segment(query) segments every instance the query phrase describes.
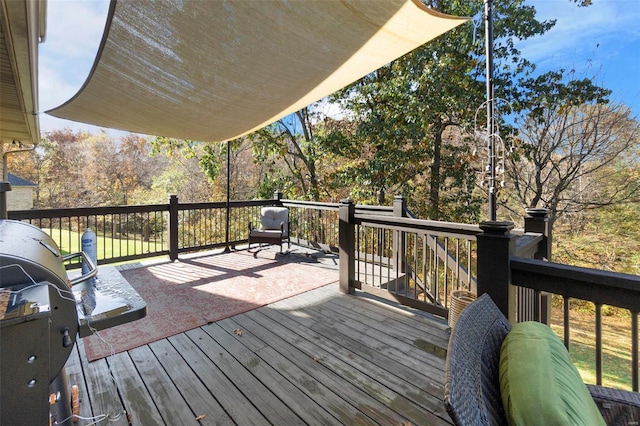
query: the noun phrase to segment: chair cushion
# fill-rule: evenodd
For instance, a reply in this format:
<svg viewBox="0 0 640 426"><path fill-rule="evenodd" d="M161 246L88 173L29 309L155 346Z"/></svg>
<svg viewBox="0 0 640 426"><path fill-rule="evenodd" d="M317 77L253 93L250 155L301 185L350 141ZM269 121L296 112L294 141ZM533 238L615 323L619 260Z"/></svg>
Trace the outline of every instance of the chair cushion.
<svg viewBox="0 0 640 426"><path fill-rule="evenodd" d="M266 230L281 230L281 224L284 223L284 228L285 232L288 232L287 225L288 227L288 209L285 207L263 207L261 210L261 215L260 219L261 225L261 229Z"/></svg>
<svg viewBox="0 0 640 426"><path fill-rule="evenodd" d="M514 325L502 344L499 364L501 396L506 414L510 425L605 425L604 421L577 369L572 362L566 349L561 341L549 327L541 323L530 321Z"/></svg>
<svg viewBox="0 0 640 426"><path fill-rule="evenodd" d="M250 231L249 237L254 238L267 238L275 240L280 240L287 237L287 235L279 230L268 230L258 229L254 229Z"/></svg>

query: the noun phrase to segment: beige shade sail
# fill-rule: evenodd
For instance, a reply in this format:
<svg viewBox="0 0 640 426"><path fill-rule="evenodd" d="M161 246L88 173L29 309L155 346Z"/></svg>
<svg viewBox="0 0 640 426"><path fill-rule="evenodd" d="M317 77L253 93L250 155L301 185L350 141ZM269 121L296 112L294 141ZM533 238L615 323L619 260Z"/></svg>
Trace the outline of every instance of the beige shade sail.
<svg viewBox="0 0 640 426"><path fill-rule="evenodd" d="M466 18L453 17L430 10L416 0L183 0L161 1L139 0L112 0L103 40L91 73L81 90L66 103L47 112L54 116L104 127L140 133L201 141L224 141L247 134L321 99L464 22Z"/></svg>

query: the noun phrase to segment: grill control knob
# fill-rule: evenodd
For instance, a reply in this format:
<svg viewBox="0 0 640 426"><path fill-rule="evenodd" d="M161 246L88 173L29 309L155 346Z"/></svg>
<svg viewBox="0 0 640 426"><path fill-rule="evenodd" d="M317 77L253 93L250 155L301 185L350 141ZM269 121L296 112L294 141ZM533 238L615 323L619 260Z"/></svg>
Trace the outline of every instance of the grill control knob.
<svg viewBox="0 0 640 426"><path fill-rule="evenodd" d="M63 337L62 343L65 348L70 346L73 344L72 340L69 335L69 330L66 326L62 331Z"/></svg>

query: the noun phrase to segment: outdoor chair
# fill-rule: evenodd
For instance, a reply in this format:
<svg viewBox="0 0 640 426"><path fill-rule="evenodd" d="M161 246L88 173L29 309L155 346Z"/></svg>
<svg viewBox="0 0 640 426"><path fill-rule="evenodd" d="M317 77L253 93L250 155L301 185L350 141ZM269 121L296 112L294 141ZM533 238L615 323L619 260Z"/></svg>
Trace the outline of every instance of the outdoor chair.
<svg viewBox="0 0 640 426"><path fill-rule="evenodd" d="M499 372L500 354L503 341L511 330L511 325L489 296L484 294L466 308L461 314L451 334L447 355L446 366L444 400L445 407L455 425L508 425L502 401ZM638 425L640 420L640 393L620 390L601 386L587 385L588 392L596 405L607 425Z"/></svg>
<svg viewBox="0 0 640 426"><path fill-rule="evenodd" d="M260 228L254 228L253 223L249 221L249 238L248 236L249 251L252 244L257 244L259 245L263 243L280 246L280 251L282 254L282 244L286 241L288 245L288 249L290 249L289 227L289 212L288 208L282 207L262 207L260 215Z"/></svg>

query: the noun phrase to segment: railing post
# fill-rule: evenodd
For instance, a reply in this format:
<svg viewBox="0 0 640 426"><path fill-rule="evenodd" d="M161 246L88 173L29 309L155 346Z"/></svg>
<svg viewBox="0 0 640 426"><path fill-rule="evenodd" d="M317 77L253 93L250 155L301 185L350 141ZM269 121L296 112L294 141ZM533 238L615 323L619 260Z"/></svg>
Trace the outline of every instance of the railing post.
<svg viewBox="0 0 640 426"><path fill-rule="evenodd" d="M538 251L534 257L535 259L546 260L551 260L552 242L552 223L549 210L545 208L526 208L524 220L525 221L524 228L525 232L533 232L543 234L543 240L538 247Z"/></svg>
<svg viewBox="0 0 640 426"><path fill-rule="evenodd" d="M178 258L178 242L179 238L178 225L178 199L177 195L170 195L169 204L169 256L171 261L176 261Z"/></svg>
<svg viewBox="0 0 640 426"><path fill-rule="evenodd" d="M7 196L7 192L12 191L11 184L7 181L2 181L0 184L0 219L8 219L8 211Z"/></svg>
<svg viewBox="0 0 640 426"><path fill-rule="evenodd" d="M549 209L543 208L528 208L525 210L524 225L525 232L530 232L541 233L544 239L539 244L537 253L534 256L535 259L544 260L551 260L552 254L552 222ZM546 324L550 324L551 314L551 295L543 292L540 296L540 321Z"/></svg>
<svg viewBox="0 0 640 426"><path fill-rule="evenodd" d="M345 199L341 201L339 209L339 288L342 293L354 293L353 281L355 280L355 226L354 222L355 206L351 199Z"/></svg>
<svg viewBox="0 0 640 426"><path fill-rule="evenodd" d="M515 250L515 235L511 234L514 224L508 221L486 221L479 224L483 233L477 236L477 288L478 296L487 292L501 311L514 324L516 320L516 294L515 287L511 285L511 275L510 260Z"/></svg>
<svg viewBox="0 0 640 426"><path fill-rule="evenodd" d="M276 202L277 205L281 205L282 204L281 201L283 197L283 193L279 190L275 190L273 194L273 197Z"/></svg>
<svg viewBox="0 0 640 426"><path fill-rule="evenodd" d="M393 252L394 259L392 264L396 271L401 274L406 272L406 248L405 233L401 231L394 231ZM406 217L406 200L402 195L394 197L393 212L393 217ZM381 232L385 232L382 229ZM381 258L383 253L381 253Z"/></svg>

